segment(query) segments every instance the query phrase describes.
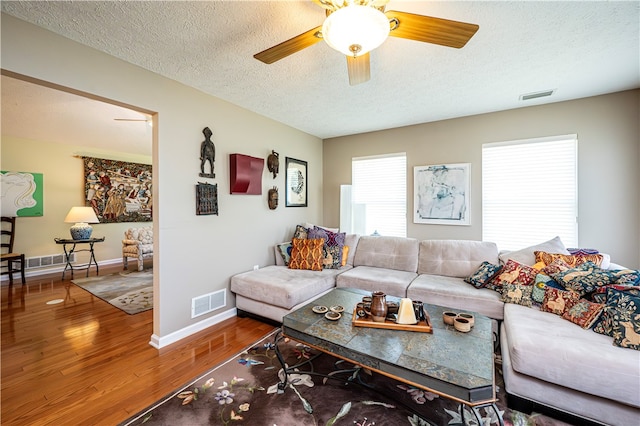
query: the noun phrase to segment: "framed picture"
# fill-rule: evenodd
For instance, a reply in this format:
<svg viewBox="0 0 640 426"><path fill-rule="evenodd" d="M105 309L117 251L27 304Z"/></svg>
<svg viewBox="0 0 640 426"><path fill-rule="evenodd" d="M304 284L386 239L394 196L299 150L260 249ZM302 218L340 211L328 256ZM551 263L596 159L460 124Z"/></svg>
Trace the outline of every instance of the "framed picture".
<svg viewBox="0 0 640 426"><path fill-rule="evenodd" d="M414 223L422 224L470 225L470 203L469 199L470 185L470 163L462 163L460 164L452 164L421 166L414 167Z"/></svg>
<svg viewBox="0 0 640 426"><path fill-rule="evenodd" d="M286 207L307 207L307 162L287 157L286 158L286 201Z"/></svg>
<svg viewBox="0 0 640 426"><path fill-rule="evenodd" d="M0 205L3 216L15 217L32 216L43 216L43 174L39 173L7 171L0 171L0 188L2 192L2 201Z"/></svg>

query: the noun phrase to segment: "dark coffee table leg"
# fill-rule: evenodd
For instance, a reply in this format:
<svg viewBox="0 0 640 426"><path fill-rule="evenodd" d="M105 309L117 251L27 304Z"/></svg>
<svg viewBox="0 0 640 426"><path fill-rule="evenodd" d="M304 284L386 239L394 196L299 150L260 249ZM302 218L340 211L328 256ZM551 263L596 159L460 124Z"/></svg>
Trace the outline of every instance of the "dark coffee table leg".
<svg viewBox="0 0 640 426"><path fill-rule="evenodd" d="M498 420L500 426L505 426L502 418L495 403L488 403L490 404L485 404L469 407L473 413L477 422L479 425L483 424L482 420L482 416L480 414L480 409L484 408L486 412L489 409L493 410ZM466 412L465 405L461 404L460 407L460 414L463 424L466 424L465 417Z"/></svg>

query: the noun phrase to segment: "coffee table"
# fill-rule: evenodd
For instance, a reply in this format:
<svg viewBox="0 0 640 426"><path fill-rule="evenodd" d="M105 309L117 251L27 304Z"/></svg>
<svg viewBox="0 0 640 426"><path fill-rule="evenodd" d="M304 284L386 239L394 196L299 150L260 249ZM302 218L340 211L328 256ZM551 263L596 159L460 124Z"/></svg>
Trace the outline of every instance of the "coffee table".
<svg viewBox="0 0 640 426"><path fill-rule="evenodd" d="M490 318L475 313L475 324L470 333L462 333L443 323L442 312L450 309L424 303L431 320L434 332L430 333L352 326L352 310L367 292L362 290L345 288L337 288L283 318L282 335L321 351L410 385L456 401L469 407L476 417L478 424L482 424L479 409L493 409L502 426L502 419L496 406L492 326ZM345 308L342 317L334 322L311 310L314 305L333 306L340 305ZM387 296L387 301L395 299ZM465 411L461 408L461 417Z"/></svg>

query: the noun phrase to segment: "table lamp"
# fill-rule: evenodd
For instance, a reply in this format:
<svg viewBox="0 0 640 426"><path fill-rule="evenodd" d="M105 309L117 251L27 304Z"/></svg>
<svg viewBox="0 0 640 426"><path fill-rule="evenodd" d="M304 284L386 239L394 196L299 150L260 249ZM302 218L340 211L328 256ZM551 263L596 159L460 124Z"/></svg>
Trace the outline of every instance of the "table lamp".
<svg viewBox="0 0 640 426"><path fill-rule="evenodd" d="M100 223L92 207L72 207L64 221L66 223L75 223L70 229L72 239L79 240L90 239L93 230L89 223Z"/></svg>

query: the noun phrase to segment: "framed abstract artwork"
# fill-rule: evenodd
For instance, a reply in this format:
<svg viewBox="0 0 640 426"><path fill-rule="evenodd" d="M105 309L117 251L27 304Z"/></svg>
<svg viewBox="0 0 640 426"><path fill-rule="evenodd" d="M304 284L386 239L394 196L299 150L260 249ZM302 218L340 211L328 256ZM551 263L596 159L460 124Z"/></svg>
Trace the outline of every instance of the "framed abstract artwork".
<svg viewBox="0 0 640 426"><path fill-rule="evenodd" d="M2 216L16 217L39 216L43 216L43 174L39 173L8 171L2 171L0 174L0 187L2 195L0 204L2 212Z"/></svg>
<svg viewBox="0 0 640 426"><path fill-rule="evenodd" d="M423 224L470 225L470 163L462 163L458 164L451 164L420 166L414 167L414 223Z"/></svg>
<svg viewBox="0 0 640 426"><path fill-rule="evenodd" d="M286 182L285 203L286 207L307 207L308 182L307 179L307 162L287 157L285 163L286 167Z"/></svg>

